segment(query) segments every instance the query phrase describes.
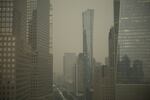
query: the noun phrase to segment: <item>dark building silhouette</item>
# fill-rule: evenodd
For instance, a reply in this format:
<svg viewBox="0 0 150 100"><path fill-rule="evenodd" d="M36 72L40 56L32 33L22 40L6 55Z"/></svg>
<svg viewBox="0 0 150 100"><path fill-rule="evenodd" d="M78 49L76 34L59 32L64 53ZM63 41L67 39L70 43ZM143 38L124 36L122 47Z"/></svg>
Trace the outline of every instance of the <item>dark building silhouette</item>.
<svg viewBox="0 0 150 100"><path fill-rule="evenodd" d="M108 91L111 91L109 95L108 95L110 98L110 100L115 100L115 75L116 67L115 69L116 64L116 60L117 56L116 57L117 53L117 33L114 27L111 27L110 31L109 32L109 39L108 37L109 42L108 46L109 50L109 59L108 57L109 61L109 64L107 65L108 67L108 71L109 69L108 73L110 82L109 87L112 89Z"/></svg>
<svg viewBox="0 0 150 100"><path fill-rule="evenodd" d="M143 67L143 62L139 60L135 60L133 63L133 65L131 69L130 70L130 82L133 83L137 84L138 82L138 84L143 83L144 76Z"/></svg>
<svg viewBox="0 0 150 100"><path fill-rule="evenodd" d="M143 67L143 62L139 60L135 60L132 62L131 62L129 57L126 55L124 56L123 56L121 61L119 63L117 71L118 71L117 74L117 80L119 83L123 83L123 84L127 83L134 84L138 84L143 83L144 76Z"/></svg>
<svg viewBox="0 0 150 100"><path fill-rule="evenodd" d="M126 55L125 54L122 58L122 59L119 63L118 67L117 68L117 82L120 83L129 83L130 77L131 63L131 62L128 56Z"/></svg>

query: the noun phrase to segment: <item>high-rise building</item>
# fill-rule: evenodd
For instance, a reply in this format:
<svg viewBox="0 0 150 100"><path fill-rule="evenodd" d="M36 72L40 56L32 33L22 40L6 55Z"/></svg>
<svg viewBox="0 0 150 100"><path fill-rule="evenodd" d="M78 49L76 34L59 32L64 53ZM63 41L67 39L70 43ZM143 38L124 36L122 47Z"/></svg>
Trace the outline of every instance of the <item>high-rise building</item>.
<svg viewBox="0 0 150 100"><path fill-rule="evenodd" d="M32 92L31 91L32 100L48 100L51 98L52 88L52 67L53 63L52 65L52 45L50 45L51 38L50 37L50 26L52 22L52 20L50 23L50 0L29 0L28 3L29 3L27 7L30 12L28 13L29 18L31 17L30 21L29 22L30 26L30 30L31 38L29 34L30 40L31 45L32 43L32 48L34 52L33 57L33 65L34 63L32 74L32 80L31 84ZM52 8L51 9L52 11Z"/></svg>
<svg viewBox="0 0 150 100"><path fill-rule="evenodd" d="M117 35L113 26L110 30L109 35L109 40L108 38L109 42L109 46L108 44L109 48L108 46L109 50L109 59L108 57L109 61L108 60L109 63L109 67L113 68L114 70L115 65L115 61L116 49L116 45Z"/></svg>
<svg viewBox="0 0 150 100"><path fill-rule="evenodd" d="M0 99L3 100L30 100L31 86L30 88L31 83L31 79L32 59L32 53L31 48L27 41L28 41L28 37L27 36L28 32L26 31L28 26L29 25L26 25L27 18L26 15L26 7L27 5L26 0L0 0Z"/></svg>
<svg viewBox="0 0 150 100"><path fill-rule="evenodd" d="M91 86L92 74L93 66L92 68L93 60L92 62L93 58L93 30L94 14L94 10L92 9L88 9L82 13L83 23L83 53L85 57L86 75L84 76L86 76L85 80L86 82L85 87L86 85L87 92L89 92L91 91ZM88 96L90 95L87 93L87 97Z"/></svg>
<svg viewBox="0 0 150 100"><path fill-rule="evenodd" d="M84 100L85 98L85 83L86 85L85 81L85 76L86 78L85 74L86 76L85 71L86 65L85 67L84 57L83 53L80 53L78 56L75 68L75 73L76 71L75 76L75 94L78 99L79 100Z"/></svg>
<svg viewBox="0 0 150 100"><path fill-rule="evenodd" d="M51 80L50 78L51 81L51 87L52 86L53 82L53 0L50 0L50 18L49 16L50 20L50 28L49 41L49 51L50 65L50 72L51 70L50 74L51 72L50 76ZM52 87L51 88L51 92L52 91Z"/></svg>
<svg viewBox="0 0 150 100"><path fill-rule="evenodd" d="M150 55L149 57L150 51L150 47L149 49L150 41L150 27L149 29L150 23L150 15L149 11L150 7L150 1L148 0L114 0L114 19L115 31L117 35L117 53L115 54L116 58L116 86L116 100L149 100L150 98L148 94L150 87Z"/></svg>
<svg viewBox="0 0 150 100"><path fill-rule="evenodd" d="M50 3L49 5L49 0L0 0L0 75L0 99L5 100L49 100L50 98L51 93L52 89L52 65L50 65L49 46L49 9Z"/></svg>
<svg viewBox="0 0 150 100"><path fill-rule="evenodd" d="M69 92L74 92L74 71L76 70L74 70L76 62L76 58L77 58L75 53L65 53L63 59L63 65L64 71L63 69L64 73L64 88Z"/></svg>
<svg viewBox="0 0 150 100"><path fill-rule="evenodd" d="M109 82L110 82L109 87L111 87L111 92L108 96L112 95L111 96L111 100L115 100L115 69L116 71L115 66L116 63L115 62L117 55L116 57L117 51L117 44L116 46L117 42L117 35L113 26L110 30L109 35L109 39L108 37L109 43L108 41L109 45L108 44L109 48L108 46L109 50L109 58L107 59L109 59L108 63L109 61L108 67L108 71L109 69L108 74L109 79L110 77Z"/></svg>
<svg viewBox="0 0 150 100"><path fill-rule="evenodd" d="M106 83L104 85L104 77L106 73L105 74L106 69L105 71L106 67L102 66L101 63L96 63L94 67L95 67L94 70L95 68L94 73L94 87L93 100L103 100L104 96L103 91L104 93L104 86Z"/></svg>
<svg viewBox="0 0 150 100"><path fill-rule="evenodd" d="M114 100L114 86L112 82L112 71L110 67L105 65L101 65L100 63L96 63L95 65L94 76L94 88L93 99L91 100Z"/></svg>

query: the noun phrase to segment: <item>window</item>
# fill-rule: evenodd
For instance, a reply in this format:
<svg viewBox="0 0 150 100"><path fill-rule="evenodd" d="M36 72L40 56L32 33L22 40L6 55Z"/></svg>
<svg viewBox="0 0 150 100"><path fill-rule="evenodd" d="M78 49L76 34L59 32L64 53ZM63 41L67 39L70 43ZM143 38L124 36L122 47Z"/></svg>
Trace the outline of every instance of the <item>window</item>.
<svg viewBox="0 0 150 100"><path fill-rule="evenodd" d="M11 42L8 42L8 46L11 46Z"/></svg>
<svg viewBox="0 0 150 100"><path fill-rule="evenodd" d="M6 44L8 43L4 42L4 46L8 45Z"/></svg>
<svg viewBox="0 0 150 100"><path fill-rule="evenodd" d="M14 79L14 75L10 76L13 78L11 79Z"/></svg>
<svg viewBox="0 0 150 100"><path fill-rule="evenodd" d="M13 42L15 39L15 37L12 37Z"/></svg>
<svg viewBox="0 0 150 100"><path fill-rule="evenodd" d="M4 51L7 51L7 48L5 46Z"/></svg>
<svg viewBox="0 0 150 100"><path fill-rule="evenodd" d="M5 57L3 61L6 62L7 60Z"/></svg>
<svg viewBox="0 0 150 100"><path fill-rule="evenodd" d="M5 53L2 55L5 57L8 55Z"/></svg>
<svg viewBox="0 0 150 100"><path fill-rule="evenodd" d="M15 55L15 53L12 53L12 57L16 56Z"/></svg>
<svg viewBox="0 0 150 100"><path fill-rule="evenodd" d="M10 69L8 69L7 72L10 73Z"/></svg>
<svg viewBox="0 0 150 100"><path fill-rule="evenodd" d="M3 72L4 74L6 71L6 69L4 69Z"/></svg>
<svg viewBox="0 0 150 100"><path fill-rule="evenodd" d="M3 44L4 43L0 42L0 46L3 46Z"/></svg>
<svg viewBox="0 0 150 100"><path fill-rule="evenodd" d="M8 53L8 57L12 56L11 55L11 53Z"/></svg>
<svg viewBox="0 0 150 100"><path fill-rule="evenodd" d="M15 60L16 59L12 58L12 62L15 62Z"/></svg>
<svg viewBox="0 0 150 100"><path fill-rule="evenodd" d="M0 48L0 51L2 51L2 48Z"/></svg>
<svg viewBox="0 0 150 100"><path fill-rule="evenodd" d="M12 48L12 51L15 51L15 48Z"/></svg>
<svg viewBox="0 0 150 100"><path fill-rule="evenodd" d="M10 58L8 58L8 62L10 62Z"/></svg>
<svg viewBox="0 0 150 100"><path fill-rule="evenodd" d="M6 65L9 67L10 67L10 64Z"/></svg>
<svg viewBox="0 0 150 100"><path fill-rule="evenodd" d="M3 64L4 69L6 66L6 64Z"/></svg>
<svg viewBox="0 0 150 100"><path fill-rule="evenodd" d="M12 64L12 68L16 67L15 66L15 64Z"/></svg>
<svg viewBox="0 0 150 100"><path fill-rule="evenodd" d="M14 71L16 70L12 69L12 73L16 72Z"/></svg>
<svg viewBox="0 0 150 100"><path fill-rule="evenodd" d="M7 37L4 37L4 40L7 41Z"/></svg>
<svg viewBox="0 0 150 100"><path fill-rule="evenodd" d="M12 46L15 46L15 42L14 43L13 41Z"/></svg>
<svg viewBox="0 0 150 100"><path fill-rule="evenodd" d="M11 51L11 48L8 48L8 51Z"/></svg>
<svg viewBox="0 0 150 100"><path fill-rule="evenodd" d="M11 39L11 37L8 37L8 41L12 40Z"/></svg>

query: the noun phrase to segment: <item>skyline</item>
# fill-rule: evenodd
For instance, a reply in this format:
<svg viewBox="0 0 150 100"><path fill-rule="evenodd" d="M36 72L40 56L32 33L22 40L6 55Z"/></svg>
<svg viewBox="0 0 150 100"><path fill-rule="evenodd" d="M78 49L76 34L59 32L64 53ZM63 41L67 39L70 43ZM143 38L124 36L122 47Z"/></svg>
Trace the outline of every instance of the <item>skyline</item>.
<svg viewBox="0 0 150 100"><path fill-rule="evenodd" d="M150 0L0 0L0 100L150 100L150 21L150 15L149 11L150 7Z"/></svg>
<svg viewBox="0 0 150 100"><path fill-rule="evenodd" d="M54 17L53 21L54 25L53 37L54 43L53 49L54 55L54 72L62 72L62 61L63 57L62 57L65 52L74 52L77 54L81 52L82 52L82 45L83 47L82 38L83 31L82 26L82 12L86 10L87 9L94 9L95 15L94 13L93 38L93 57L99 62L105 63L105 57L108 57L108 36L109 30L113 24L113 0L109 1L111 0L79 0L73 1L75 0L67 0L59 1L55 0L53 3L53 8L54 14L53 12ZM68 37L70 38L65 38Z"/></svg>

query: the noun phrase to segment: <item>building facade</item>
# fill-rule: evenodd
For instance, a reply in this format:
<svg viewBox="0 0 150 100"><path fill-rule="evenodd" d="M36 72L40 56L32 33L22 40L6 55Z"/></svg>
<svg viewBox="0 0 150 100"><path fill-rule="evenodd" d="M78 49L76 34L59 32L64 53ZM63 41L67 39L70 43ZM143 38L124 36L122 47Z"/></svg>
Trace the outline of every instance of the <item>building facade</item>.
<svg viewBox="0 0 150 100"><path fill-rule="evenodd" d="M150 6L150 1L148 0L114 0L114 19L115 31L117 35L117 43L116 64L116 100L148 100L150 99L149 95L147 95L149 87L150 79L150 55L149 57L150 50L149 46L150 42L150 27L149 29L150 21L150 16L149 12Z"/></svg>

